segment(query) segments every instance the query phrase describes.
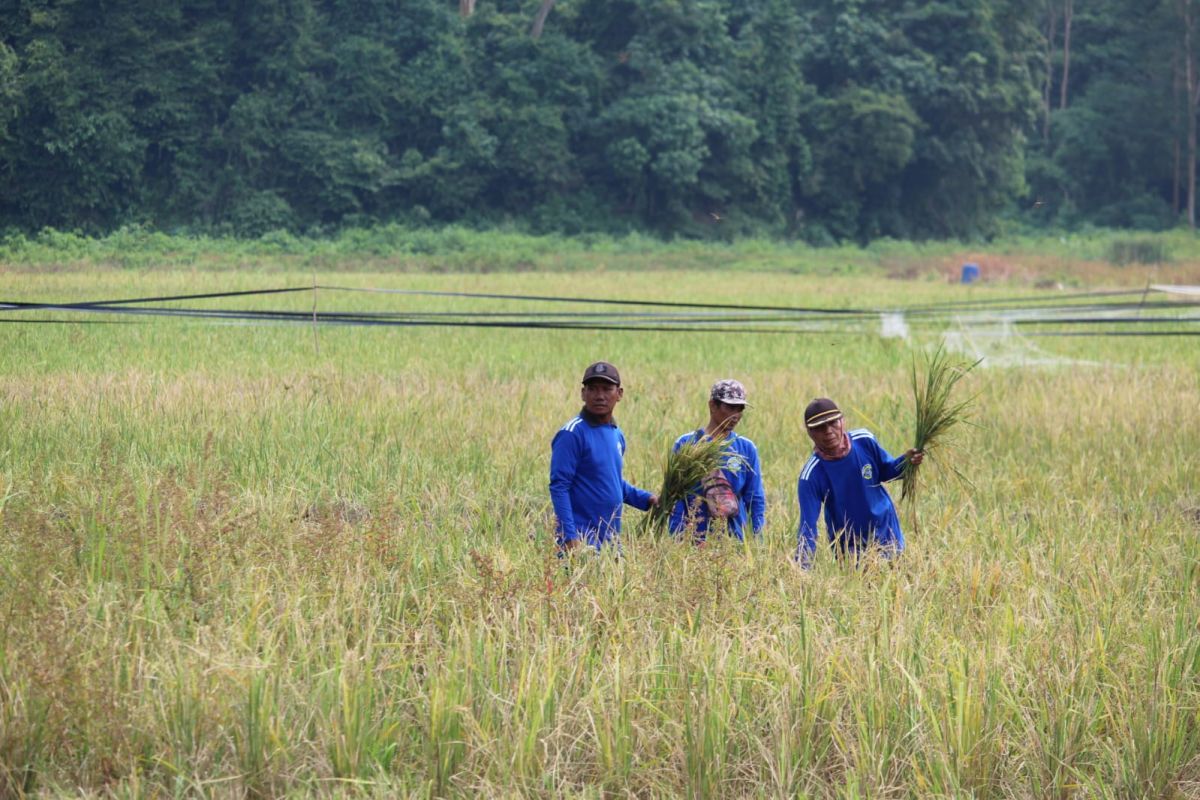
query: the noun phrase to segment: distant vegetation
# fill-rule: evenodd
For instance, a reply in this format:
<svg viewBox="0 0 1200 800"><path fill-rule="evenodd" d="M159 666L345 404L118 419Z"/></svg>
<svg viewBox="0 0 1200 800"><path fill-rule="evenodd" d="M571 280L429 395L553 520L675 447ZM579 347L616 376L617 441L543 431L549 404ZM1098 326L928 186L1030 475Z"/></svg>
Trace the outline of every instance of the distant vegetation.
<svg viewBox="0 0 1200 800"><path fill-rule="evenodd" d="M56 1L0 5L0 230L68 230L101 235L132 224L154 230L256 238L277 230L314 237L382 224L516 228L531 233L645 235L711 240L762 237L828 244L889 239L979 238L1031 227L1070 230L1085 226L1161 229L1194 220L1197 0L1116 0L1078 5L1069 0L812 0L580 0L558 3L553 0L292 0L251 3Z"/></svg>
<svg viewBox="0 0 1200 800"><path fill-rule="evenodd" d="M796 273L830 275L883 274L899 278L936 278L957 281L964 261L980 262L982 281L1048 285L1176 283L1200 283L1200 242L1186 230L1133 234L1120 231L1091 231L1085 234L1004 237L982 248L953 242L915 243L881 238L865 246L849 244L820 247L765 237L746 237L727 242L667 240L641 233L624 234L537 235L515 230L479 230L461 226L417 227L389 224L312 237L275 229L257 238L171 235L140 226L126 226L101 237L51 230L29 235L14 232L0 239L0 270L141 270L150 269L373 272L381 273L460 272L464 273L681 270Z"/></svg>

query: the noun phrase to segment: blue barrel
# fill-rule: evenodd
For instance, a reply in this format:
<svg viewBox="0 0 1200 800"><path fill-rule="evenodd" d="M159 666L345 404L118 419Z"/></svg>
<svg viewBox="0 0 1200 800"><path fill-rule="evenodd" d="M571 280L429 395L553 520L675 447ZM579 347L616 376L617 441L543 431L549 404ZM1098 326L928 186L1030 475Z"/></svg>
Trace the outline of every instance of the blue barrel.
<svg viewBox="0 0 1200 800"><path fill-rule="evenodd" d="M980 275L980 269L978 264L969 262L962 265L961 278L961 283L966 284L972 283L979 279Z"/></svg>

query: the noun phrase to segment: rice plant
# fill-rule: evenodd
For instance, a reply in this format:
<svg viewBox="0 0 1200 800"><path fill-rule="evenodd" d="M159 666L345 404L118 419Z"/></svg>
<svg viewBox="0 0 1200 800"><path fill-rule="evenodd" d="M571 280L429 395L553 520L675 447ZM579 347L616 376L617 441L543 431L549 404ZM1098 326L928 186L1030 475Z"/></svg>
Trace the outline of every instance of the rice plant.
<svg viewBox="0 0 1200 800"><path fill-rule="evenodd" d="M927 455L945 445L952 430L968 419L973 399L955 401L952 397L956 386L980 361L968 364L952 362L941 344L931 356L927 357L923 376L919 376L915 357L911 369L911 381L915 404L915 431L913 447ZM915 498L919 485L919 465L906 461L902 473L902 499Z"/></svg>
<svg viewBox="0 0 1200 800"><path fill-rule="evenodd" d="M764 537L742 548L722 536L702 550L644 536L567 572L549 552L548 447L599 340L574 333L323 329L317 358L308 328L151 324L0 326L0 796L394 796L881 797L1187 797L1199 795L1200 620L1200 416L1193 411L1200 370L1193 342L1154 337L1061 338L1042 343L1057 354L1103 364L1085 369L995 367L970 373L975 417L990 422L953 431L964 450L987 454L971 466L973 485L927 480L919 502L931 512L902 559L885 569L846 570L822 553L807 572L795 568L795 479L811 449L796 406L822 375L886 428L894 385L909 373L909 343L861 337L851 351L820 337L717 338L704 334L614 332L603 340L629 381L620 420L628 441L626 480L657 489L664 437L695 412L696 363L752 381L756 410L738 429L759 445L768 497ZM246 272L0 271L0 296L39 301L253 287L262 277ZM712 288L698 272L681 275L679 299L767 303L784 296L854 296L864 303L951 299L961 286L779 274ZM634 296L664 296L664 276L614 268L603 275L404 276L419 288L569 295L601 288ZM338 280L370 286L402 278L346 273ZM368 295L362 304L384 311L395 298Z"/></svg>
<svg viewBox="0 0 1200 800"><path fill-rule="evenodd" d="M660 536L665 534L672 509L678 501L683 501L710 474L721 467L728 459L741 457L726 450L725 438L703 437L692 441L685 442L677 449L670 449L663 460L663 480L658 495L658 504L651 508L644 521L643 530L652 535Z"/></svg>

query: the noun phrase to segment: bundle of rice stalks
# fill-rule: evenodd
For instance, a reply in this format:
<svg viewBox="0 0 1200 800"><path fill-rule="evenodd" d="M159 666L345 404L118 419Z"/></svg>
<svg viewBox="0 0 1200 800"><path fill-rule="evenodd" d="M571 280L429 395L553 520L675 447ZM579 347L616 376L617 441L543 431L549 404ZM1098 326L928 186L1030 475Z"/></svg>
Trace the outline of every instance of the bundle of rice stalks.
<svg viewBox="0 0 1200 800"><path fill-rule="evenodd" d="M951 430L962 422L966 422L974 397L954 403L951 396L956 385L966 374L980 363L952 363L940 344L936 351L926 359L925 376L919 376L915 356L912 364L911 379L915 403L915 439L913 447L924 452L926 457L946 441ZM917 495L919 466L906 462L902 476L902 500Z"/></svg>
<svg viewBox="0 0 1200 800"><path fill-rule="evenodd" d="M676 450L668 450L663 466L663 484L658 494L659 504L651 509L644 520L643 531L655 535L662 535L666 533L671 511L677 502L685 499L689 493L698 486L705 477L721 466L724 458L738 456L725 452L725 441L723 437L717 439L707 438L686 442Z"/></svg>

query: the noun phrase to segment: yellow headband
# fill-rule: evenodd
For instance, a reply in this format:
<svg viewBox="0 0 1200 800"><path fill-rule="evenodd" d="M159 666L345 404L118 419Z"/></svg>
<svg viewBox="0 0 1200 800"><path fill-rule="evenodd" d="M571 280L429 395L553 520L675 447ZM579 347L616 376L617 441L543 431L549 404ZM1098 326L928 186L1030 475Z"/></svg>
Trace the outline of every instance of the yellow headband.
<svg viewBox="0 0 1200 800"><path fill-rule="evenodd" d="M806 421L806 425L811 428L820 426L828 422L833 421L842 417L842 412L838 409L831 409L815 415L810 419Z"/></svg>

